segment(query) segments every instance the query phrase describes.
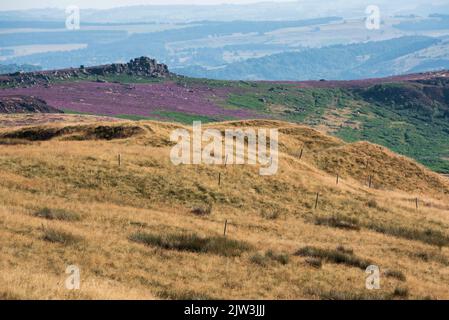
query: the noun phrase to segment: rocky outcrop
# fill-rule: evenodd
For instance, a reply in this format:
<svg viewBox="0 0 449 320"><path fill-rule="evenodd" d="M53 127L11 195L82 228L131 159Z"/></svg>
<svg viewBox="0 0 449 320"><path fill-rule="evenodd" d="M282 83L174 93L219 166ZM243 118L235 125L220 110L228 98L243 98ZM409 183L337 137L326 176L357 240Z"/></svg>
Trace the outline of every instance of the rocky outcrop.
<svg viewBox="0 0 449 320"><path fill-rule="evenodd" d="M75 79L91 76L104 76L125 75L142 77L147 78L160 78L167 77L171 75L166 64L159 64L156 60L145 57L141 57L131 60L130 62L121 64L111 64L86 68L84 67L49 71L33 72L26 73L22 72L18 72L6 75L0 76L0 86L19 86L26 87L40 84L41 85L49 84L53 81L57 81Z"/></svg>
<svg viewBox="0 0 449 320"><path fill-rule="evenodd" d="M150 77L154 78L170 76L169 75L168 67L164 64L159 64L156 60L145 57L141 57L132 60L125 64L113 64L82 69L83 72L88 74L95 75L101 75L105 76L110 75L131 75L143 77Z"/></svg>
<svg viewBox="0 0 449 320"><path fill-rule="evenodd" d="M31 96L6 96L4 97L0 97L0 114L3 113L60 113L62 112L48 105L44 100Z"/></svg>

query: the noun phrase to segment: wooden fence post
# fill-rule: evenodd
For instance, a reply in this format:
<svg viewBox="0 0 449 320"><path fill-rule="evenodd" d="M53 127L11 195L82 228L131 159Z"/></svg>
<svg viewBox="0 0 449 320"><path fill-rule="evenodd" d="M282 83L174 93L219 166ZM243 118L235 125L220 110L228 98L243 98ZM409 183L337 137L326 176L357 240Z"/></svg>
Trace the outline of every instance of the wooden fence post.
<svg viewBox="0 0 449 320"><path fill-rule="evenodd" d="M299 160L303 159L302 158L303 152L303 148L301 148L300 155L299 156Z"/></svg>
<svg viewBox="0 0 449 320"><path fill-rule="evenodd" d="M118 165L120 168L121 164L121 155L119 152L118 157Z"/></svg>
<svg viewBox="0 0 449 320"><path fill-rule="evenodd" d="M416 206L416 210L418 210L418 197L416 197L415 202Z"/></svg>
<svg viewBox="0 0 449 320"><path fill-rule="evenodd" d="M218 180L218 184L220 187L221 183L221 173L219 173Z"/></svg>
<svg viewBox="0 0 449 320"><path fill-rule="evenodd" d="M224 237L226 237L227 227L228 220L226 218L224 226Z"/></svg>
<svg viewBox="0 0 449 320"><path fill-rule="evenodd" d="M337 186L339 183L339 174L337 174L336 181Z"/></svg>
<svg viewBox="0 0 449 320"><path fill-rule="evenodd" d="M319 192L317 192L315 202L315 209L317 209L319 196Z"/></svg>

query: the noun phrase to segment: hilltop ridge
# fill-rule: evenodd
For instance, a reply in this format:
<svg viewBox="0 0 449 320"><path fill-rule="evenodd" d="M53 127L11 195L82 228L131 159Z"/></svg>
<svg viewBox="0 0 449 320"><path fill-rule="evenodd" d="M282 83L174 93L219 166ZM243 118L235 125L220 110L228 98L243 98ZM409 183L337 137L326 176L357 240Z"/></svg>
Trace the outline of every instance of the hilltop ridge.
<svg viewBox="0 0 449 320"><path fill-rule="evenodd" d="M24 72L18 72L0 75L0 86L30 86L40 84L49 84L51 81L76 79L85 76L112 76L125 75L138 77L159 78L164 78L172 76L183 77L169 71L168 66L148 57L143 56L131 60L127 63L115 63L97 66L73 68L66 69ZM328 81L324 79L320 80L284 81L268 81L264 80L259 82L286 84L297 84L301 87L306 88L324 88L347 87L351 88L364 87L376 84L410 81L417 82L429 82L436 79L447 82L449 79L449 70L432 71L416 73L384 77L364 79L360 80L332 80Z"/></svg>
<svg viewBox="0 0 449 320"><path fill-rule="evenodd" d="M81 77L96 76L113 76L122 75L153 78L166 77L170 75L167 65L158 63L153 59L144 56L130 60L128 63L116 63L98 66L88 67L81 66L78 68L72 68L68 69L44 71L22 72L18 72L0 76L0 86L22 86L45 85L53 81L70 80L75 80Z"/></svg>

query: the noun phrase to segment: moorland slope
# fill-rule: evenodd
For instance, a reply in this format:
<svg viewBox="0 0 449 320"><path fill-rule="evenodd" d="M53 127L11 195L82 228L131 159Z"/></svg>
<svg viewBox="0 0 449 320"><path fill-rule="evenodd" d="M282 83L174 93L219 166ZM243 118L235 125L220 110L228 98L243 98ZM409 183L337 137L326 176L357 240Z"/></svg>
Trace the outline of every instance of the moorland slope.
<svg viewBox="0 0 449 320"><path fill-rule="evenodd" d="M427 169L413 160L396 154L383 147L365 142L348 143L305 126L272 120L253 120L209 124L204 127L221 129L232 127L279 127L279 172L273 176L260 176L256 165L231 166L173 166L169 156L173 143L169 139L171 130L184 127L180 124L149 121L100 121L96 117L58 115L54 123L26 125L15 115L2 122L7 124L0 131L0 298L13 299L85 298L190 299L236 298L257 299L363 299L448 298L449 234L449 180ZM81 270L81 291L67 291L64 286L67 265L78 265ZM365 290L365 268L371 264L379 265L381 272L381 290ZM226 219L228 223L225 238L222 233Z"/></svg>

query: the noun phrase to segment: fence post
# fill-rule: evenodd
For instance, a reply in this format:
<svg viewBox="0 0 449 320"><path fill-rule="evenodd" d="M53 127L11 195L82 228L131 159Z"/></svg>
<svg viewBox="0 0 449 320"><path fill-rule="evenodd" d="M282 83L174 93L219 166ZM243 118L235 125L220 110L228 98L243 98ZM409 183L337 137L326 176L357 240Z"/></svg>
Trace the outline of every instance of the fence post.
<svg viewBox="0 0 449 320"><path fill-rule="evenodd" d="M336 181L337 186L339 183L339 174L337 174Z"/></svg>
<svg viewBox="0 0 449 320"><path fill-rule="evenodd" d="M319 196L319 192L317 192L315 202L315 209L317 209Z"/></svg>
<svg viewBox="0 0 449 320"><path fill-rule="evenodd" d="M226 218L224 226L224 237L226 237L227 227L228 220Z"/></svg>
<svg viewBox="0 0 449 320"><path fill-rule="evenodd" d="M118 165L120 168L121 164L121 155L119 152L118 157Z"/></svg>
<svg viewBox="0 0 449 320"><path fill-rule="evenodd" d="M219 173L218 178L218 184L220 187L221 183L221 173Z"/></svg>

